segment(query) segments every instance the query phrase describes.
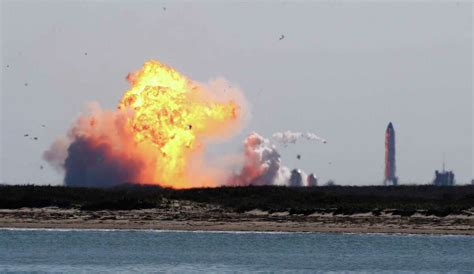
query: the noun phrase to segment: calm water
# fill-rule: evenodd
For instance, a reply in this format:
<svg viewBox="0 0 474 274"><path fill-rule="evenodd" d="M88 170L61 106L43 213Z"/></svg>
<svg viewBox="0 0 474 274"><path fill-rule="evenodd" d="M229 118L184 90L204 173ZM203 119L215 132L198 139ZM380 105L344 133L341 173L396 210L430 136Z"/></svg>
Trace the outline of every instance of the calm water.
<svg viewBox="0 0 474 274"><path fill-rule="evenodd" d="M419 272L474 271L474 237L464 236L441 236L334 234L316 233L237 233L145 231L91 230L18 230L0 229L0 271L29 272L33 271L64 272L195 272L258 271L273 272L277 271L298 272L332 271L337 272L355 271L360 272Z"/></svg>

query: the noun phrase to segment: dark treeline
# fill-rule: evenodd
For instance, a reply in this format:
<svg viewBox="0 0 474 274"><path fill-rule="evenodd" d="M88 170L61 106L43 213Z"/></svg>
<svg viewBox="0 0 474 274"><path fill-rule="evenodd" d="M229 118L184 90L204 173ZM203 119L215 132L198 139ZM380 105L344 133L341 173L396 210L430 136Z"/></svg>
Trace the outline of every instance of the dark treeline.
<svg viewBox="0 0 474 274"><path fill-rule="evenodd" d="M82 187L48 186L24 185L22 186L0 186L0 208L4 208L39 207L48 207L53 206L63 208L80 208L86 210L99 210L103 209L118 210L140 209L160 206L163 189L158 187L148 186L125 186L113 188L88 188Z"/></svg>
<svg viewBox="0 0 474 274"><path fill-rule="evenodd" d="M243 212L254 209L259 209L272 212L288 211L292 214L310 214L316 212L325 212L337 214L349 214L367 212L377 214L386 209L392 209L394 214L410 216L417 211L429 215L444 216L448 214L459 214L466 210L474 208L474 186L462 186L444 187L428 185L420 186L399 186L395 187L375 186L337 186L307 187L295 188L276 186L227 187L213 188L201 188L182 190L177 190L152 186L125 185L107 189L52 186L41 186L28 185L24 186L0 186L0 208L42 207L53 206L64 208L80 208L84 210L123 210L162 207L164 199L185 200L219 205L232 211Z"/></svg>

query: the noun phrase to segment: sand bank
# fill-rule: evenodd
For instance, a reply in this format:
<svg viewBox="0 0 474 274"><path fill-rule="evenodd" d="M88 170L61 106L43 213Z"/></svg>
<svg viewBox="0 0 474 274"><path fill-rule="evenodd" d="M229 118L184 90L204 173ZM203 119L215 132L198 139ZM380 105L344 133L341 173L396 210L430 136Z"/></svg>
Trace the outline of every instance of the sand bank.
<svg viewBox="0 0 474 274"><path fill-rule="evenodd" d="M243 213L230 212L216 206L183 201L168 203L168 206L160 208L122 211L118 210L86 211L78 209L40 208L0 209L0 227L19 228L68 228L91 229L145 229L168 230L235 231L274 231L297 232L335 232L358 233L398 233L421 234L451 234L474 235L474 214L468 213L461 215L449 215L445 217L427 216L416 214L409 217L404 217L383 212L378 217L370 213L347 215L322 214L298 215L281 212L269 213L258 209Z"/></svg>

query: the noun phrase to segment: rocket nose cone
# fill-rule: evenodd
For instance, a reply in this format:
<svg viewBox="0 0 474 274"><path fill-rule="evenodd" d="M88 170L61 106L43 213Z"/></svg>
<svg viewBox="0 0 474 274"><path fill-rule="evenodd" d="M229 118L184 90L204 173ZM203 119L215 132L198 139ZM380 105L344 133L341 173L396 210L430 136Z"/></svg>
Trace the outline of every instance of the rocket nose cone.
<svg viewBox="0 0 474 274"><path fill-rule="evenodd" d="M387 127L387 129L393 129L392 121L391 123L390 121Z"/></svg>

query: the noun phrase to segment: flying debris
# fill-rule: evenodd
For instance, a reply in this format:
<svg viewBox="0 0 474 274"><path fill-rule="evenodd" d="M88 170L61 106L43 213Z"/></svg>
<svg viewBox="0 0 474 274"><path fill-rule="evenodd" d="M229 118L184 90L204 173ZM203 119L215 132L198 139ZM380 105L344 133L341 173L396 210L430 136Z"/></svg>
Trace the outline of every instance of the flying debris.
<svg viewBox="0 0 474 274"><path fill-rule="evenodd" d="M6 67L7 68L11 67L7 64Z"/></svg>
<svg viewBox="0 0 474 274"><path fill-rule="evenodd" d="M34 140L38 140L38 137L33 137Z"/></svg>
<svg viewBox="0 0 474 274"><path fill-rule="evenodd" d="M279 38L280 41L284 39L285 37L286 36L282 34Z"/></svg>
<svg viewBox="0 0 474 274"><path fill-rule="evenodd" d="M162 7L163 11L166 11L166 7Z"/></svg>
<svg viewBox="0 0 474 274"><path fill-rule="evenodd" d="M24 86L27 87L28 85L28 83L25 83Z"/></svg>
<svg viewBox="0 0 474 274"><path fill-rule="evenodd" d="M40 169L43 170L44 168L44 166L42 165L40 165Z"/></svg>
<svg viewBox="0 0 474 274"><path fill-rule="evenodd" d="M30 135L28 134L24 134L24 137L28 137Z"/></svg>
<svg viewBox="0 0 474 274"><path fill-rule="evenodd" d="M301 155L299 153L297 156L298 161L300 158L301 160Z"/></svg>
<svg viewBox="0 0 474 274"><path fill-rule="evenodd" d="M45 124L41 125L43 128L47 126L43 125Z"/></svg>
<svg viewBox="0 0 474 274"><path fill-rule="evenodd" d="M86 56L89 54L86 52L83 54Z"/></svg>
<svg viewBox="0 0 474 274"><path fill-rule="evenodd" d="M192 128L192 125L188 125L188 127L191 131Z"/></svg>

